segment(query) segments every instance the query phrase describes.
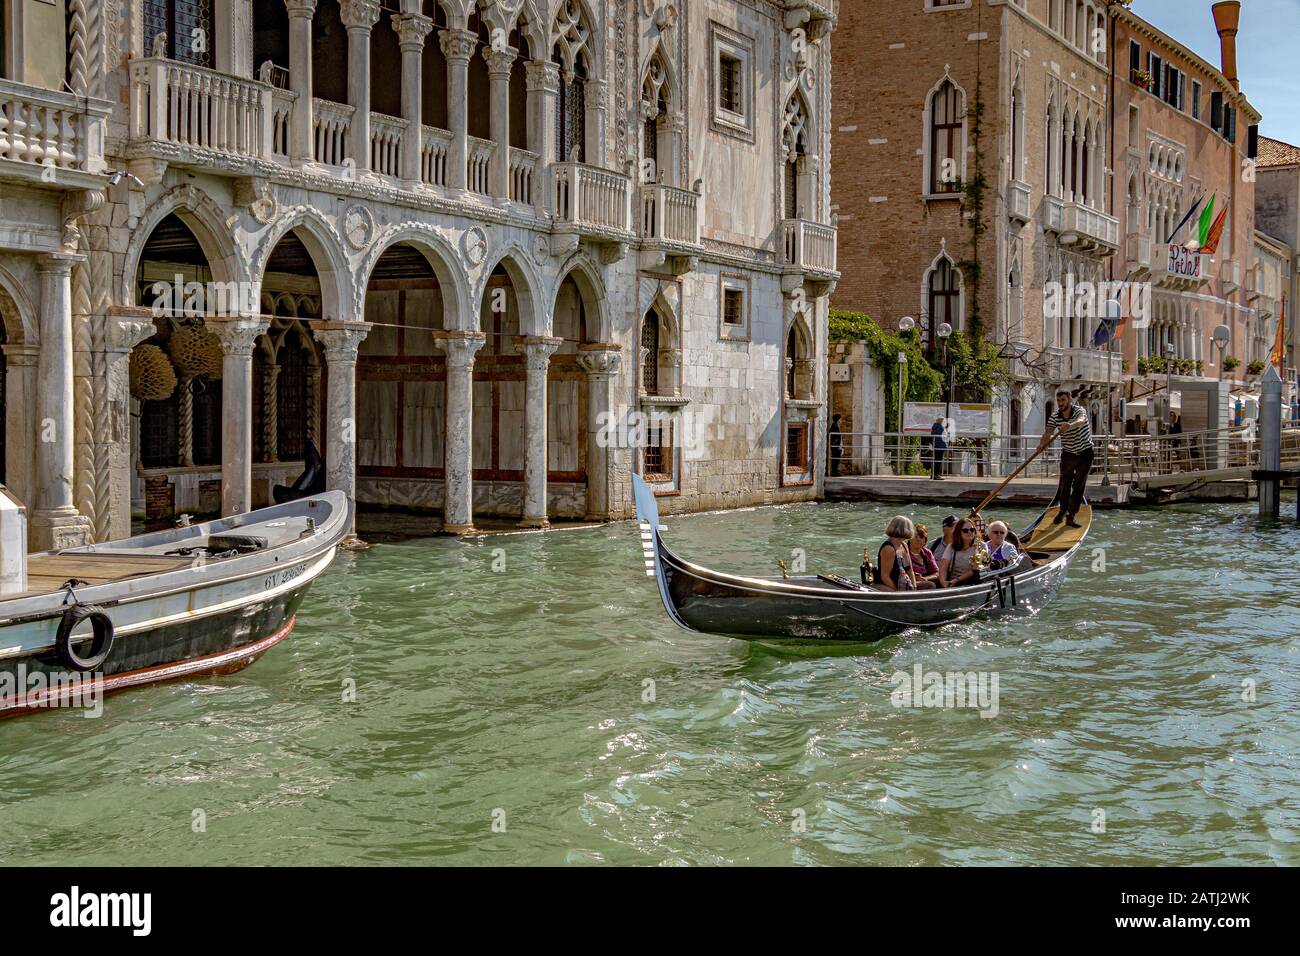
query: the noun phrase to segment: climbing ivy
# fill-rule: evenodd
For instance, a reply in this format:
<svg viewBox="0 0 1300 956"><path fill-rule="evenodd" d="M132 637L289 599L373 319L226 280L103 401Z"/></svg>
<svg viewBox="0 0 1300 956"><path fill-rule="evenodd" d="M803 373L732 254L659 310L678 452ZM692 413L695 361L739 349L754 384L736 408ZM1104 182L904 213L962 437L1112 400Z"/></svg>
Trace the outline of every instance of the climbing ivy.
<svg viewBox="0 0 1300 956"><path fill-rule="evenodd" d="M970 331L975 340L984 340L980 290L982 271L980 256L981 241L988 228L985 216L985 204L987 185L982 145L983 121L985 106L982 96L981 83L977 77L974 95L966 112L973 149L973 171L964 185L962 204L962 213L971 232L971 257L958 263L969 291L967 298L969 303Z"/></svg>
<svg viewBox="0 0 1300 956"><path fill-rule="evenodd" d="M899 374L898 356L900 351L908 357L903 376L903 388L906 402L932 402L941 400L944 381L942 372L931 366L922 353L916 331L898 334L885 330L866 314L832 309L829 320L829 339L833 342L862 341L872 364L882 374L885 396L885 429L889 432L898 432Z"/></svg>

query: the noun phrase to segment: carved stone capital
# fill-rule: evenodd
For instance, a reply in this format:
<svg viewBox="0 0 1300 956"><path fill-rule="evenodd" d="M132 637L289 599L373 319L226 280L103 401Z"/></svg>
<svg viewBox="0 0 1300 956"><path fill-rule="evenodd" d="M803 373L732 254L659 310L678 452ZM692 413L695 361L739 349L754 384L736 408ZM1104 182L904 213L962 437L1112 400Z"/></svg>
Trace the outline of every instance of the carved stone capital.
<svg viewBox="0 0 1300 956"><path fill-rule="evenodd" d="M496 78L509 78L514 63L518 56L519 51L511 46L497 49L488 46L483 49L482 55L488 66L489 76Z"/></svg>
<svg viewBox="0 0 1300 956"><path fill-rule="evenodd" d="M105 351L110 352L128 353L137 345L142 343L155 333L156 329L150 310L136 307L111 307L106 317L105 332L103 339Z"/></svg>
<svg viewBox="0 0 1300 956"><path fill-rule="evenodd" d="M391 20L399 39L399 45L404 49L414 48L418 50L422 50L426 40L434 26L434 21L429 17L416 13L391 15Z"/></svg>
<svg viewBox="0 0 1300 956"><path fill-rule="evenodd" d="M224 356L251 359L258 337L266 332L270 323L269 319L251 316L205 316L203 321L206 328L219 338Z"/></svg>
<svg viewBox="0 0 1300 956"><path fill-rule="evenodd" d="M311 18L314 14L317 4L317 0L284 0L285 6L290 19L297 18Z"/></svg>
<svg viewBox="0 0 1300 956"><path fill-rule="evenodd" d="M350 32L354 30L360 30L369 33L378 21L381 14L381 6L378 0L340 0L340 19Z"/></svg>
<svg viewBox="0 0 1300 956"><path fill-rule="evenodd" d="M578 360L583 369L590 375L609 375L617 373L621 365L621 350L615 345L607 343L588 343L578 345Z"/></svg>
<svg viewBox="0 0 1300 956"><path fill-rule="evenodd" d="M441 338L438 344L445 354L448 366L465 369L472 369L476 354L486 341L486 335L481 332L450 332Z"/></svg>
<svg viewBox="0 0 1300 956"><path fill-rule="evenodd" d="M552 337L529 336L521 339L520 346L525 354L527 368L532 371L545 371L548 367L551 355L562 345L564 339Z"/></svg>
<svg viewBox="0 0 1300 956"><path fill-rule="evenodd" d="M80 257L68 254L51 253L38 256L36 262L38 275L53 275L61 277L68 277L71 273L72 265L81 259Z"/></svg>
<svg viewBox="0 0 1300 956"><path fill-rule="evenodd" d="M530 91L540 91L549 93L558 94L560 87L560 70L558 65L548 61L532 59L528 62L525 69L526 75L526 88Z"/></svg>
<svg viewBox="0 0 1300 956"><path fill-rule="evenodd" d="M326 321L312 324L312 336L324 346L326 362L328 366L356 363L358 348L369 332L370 323L359 321Z"/></svg>
<svg viewBox="0 0 1300 956"><path fill-rule="evenodd" d="M477 41L477 34L466 30L452 29L443 29L439 35L439 43L446 59L450 61L457 60L467 64L474 52Z"/></svg>

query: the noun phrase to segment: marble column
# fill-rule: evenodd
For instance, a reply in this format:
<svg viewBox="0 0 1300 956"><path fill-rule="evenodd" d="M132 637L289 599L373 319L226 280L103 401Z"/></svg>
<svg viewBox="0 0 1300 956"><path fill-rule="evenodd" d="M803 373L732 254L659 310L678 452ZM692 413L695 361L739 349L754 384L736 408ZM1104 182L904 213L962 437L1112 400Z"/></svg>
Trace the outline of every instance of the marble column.
<svg viewBox="0 0 1300 956"><path fill-rule="evenodd" d="M489 193L496 199L510 199L510 79L512 67L518 55L518 50L508 47L495 50L491 47L484 47L483 56L487 62L490 80L490 123L491 135L495 145L489 172Z"/></svg>
<svg viewBox="0 0 1300 956"><path fill-rule="evenodd" d="M40 351L38 344L25 342L4 344L5 368L5 485L21 502L30 503L34 500L33 459L33 443L38 434L34 416L39 388L38 371Z"/></svg>
<svg viewBox="0 0 1300 956"><path fill-rule="evenodd" d="M559 82L559 68L555 63L534 59L526 64L526 78L528 121L528 149L540 156L541 181L534 187L534 203L539 214L544 214L548 208L551 191L548 170L557 157L555 113L558 108Z"/></svg>
<svg viewBox="0 0 1300 956"><path fill-rule="evenodd" d="M223 354L222 405L222 515L227 516L246 512L252 509L252 493L251 488L253 395L252 382L252 354L259 336L269 329L269 319L247 315L206 316L204 323L220 340Z"/></svg>
<svg viewBox="0 0 1300 956"><path fill-rule="evenodd" d="M449 332L439 343L446 355L446 369L444 481L444 531L453 534L473 533L472 452L473 370L475 355L485 342L486 334L479 332Z"/></svg>
<svg viewBox="0 0 1300 956"><path fill-rule="evenodd" d="M356 396L355 373L358 350L369 331L369 323L361 321L326 321L313 324L313 335L323 347L328 371L326 405L327 433L325 443L326 486L330 490L342 490L354 504L353 524L355 528L356 461ZM356 543L355 535L349 535L349 542Z"/></svg>
<svg viewBox="0 0 1300 956"><path fill-rule="evenodd" d="M550 358L563 342L560 338L529 336L521 340L526 363L525 407L525 441L524 498L521 527L544 528L548 525L547 479L547 377Z"/></svg>
<svg viewBox="0 0 1300 956"><path fill-rule="evenodd" d="M349 135L351 156L358 174L369 171L371 166L370 107L370 46L372 30L380 15L379 0L340 0L340 17L347 31L348 56L347 69L347 90L348 104L354 108Z"/></svg>
<svg viewBox="0 0 1300 956"><path fill-rule="evenodd" d="M421 182L422 122L422 58L425 40L433 28L433 19L417 13L407 13L390 17L398 35L401 52L402 86L402 115L407 124L402 143L400 174L404 182L411 187Z"/></svg>
<svg viewBox="0 0 1300 956"><path fill-rule="evenodd" d="M34 484L30 513L29 538L34 550L51 550L88 544L92 538L89 520L76 511L73 497L74 445L73 350L71 316L71 256L50 255L39 258L37 267L41 298L39 323L40 341L37 375L39 387L35 397Z"/></svg>
<svg viewBox="0 0 1300 956"><path fill-rule="evenodd" d="M294 103L291 130L291 159L296 163L312 162L314 158L312 100L312 22L317 0L284 0L289 17L290 75L289 82L290 90L298 95Z"/></svg>
<svg viewBox="0 0 1300 956"><path fill-rule="evenodd" d="M467 186L467 159L468 153L467 130L468 88L467 75L469 61L475 50L477 38L476 34L463 29L447 29L440 32L440 43L446 59L448 72L447 85L448 122L451 139L447 161L447 187L452 190L466 191Z"/></svg>
<svg viewBox="0 0 1300 956"><path fill-rule="evenodd" d="M607 114L606 98L607 82L600 79L587 79L585 83L585 162L593 166L603 166L605 161L606 120Z"/></svg>
<svg viewBox="0 0 1300 956"><path fill-rule="evenodd" d="M579 362L587 374L587 437L585 466L587 485L586 516L587 520L604 520L610 517L609 484L611 449L616 447L617 426L613 418L614 410L613 380L621 365L621 352L615 344L579 344Z"/></svg>

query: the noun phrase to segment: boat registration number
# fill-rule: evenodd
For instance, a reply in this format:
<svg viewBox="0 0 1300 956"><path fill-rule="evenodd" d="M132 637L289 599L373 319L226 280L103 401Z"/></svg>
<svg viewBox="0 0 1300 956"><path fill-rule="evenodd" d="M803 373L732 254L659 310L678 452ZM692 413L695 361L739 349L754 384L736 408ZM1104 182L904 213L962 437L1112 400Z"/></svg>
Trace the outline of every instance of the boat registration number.
<svg viewBox="0 0 1300 956"><path fill-rule="evenodd" d="M288 583L303 574L307 568L307 563L305 562L295 566L283 569L275 573L266 576L264 580L264 589L270 589Z"/></svg>

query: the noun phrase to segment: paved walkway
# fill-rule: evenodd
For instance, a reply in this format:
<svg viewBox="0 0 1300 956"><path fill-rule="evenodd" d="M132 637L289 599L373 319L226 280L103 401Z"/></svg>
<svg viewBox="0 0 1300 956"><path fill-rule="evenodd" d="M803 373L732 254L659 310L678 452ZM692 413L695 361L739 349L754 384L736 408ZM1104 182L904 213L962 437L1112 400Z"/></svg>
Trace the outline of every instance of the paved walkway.
<svg viewBox="0 0 1300 956"><path fill-rule="evenodd" d="M902 476L828 477L825 483L825 498L832 501L881 500L967 501L975 504L1002 483L1000 478L949 477L938 481L923 477ZM1055 480L1037 479L1015 479L997 496L999 502L1047 505L1055 495L1057 484ZM1087 490L1088 499L1095 505L1103 507L1128 504L1129 487L1125 485L1090 483Z"/></svg>

